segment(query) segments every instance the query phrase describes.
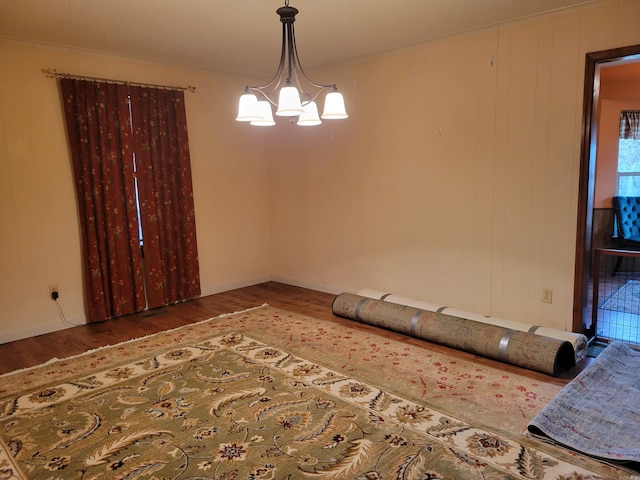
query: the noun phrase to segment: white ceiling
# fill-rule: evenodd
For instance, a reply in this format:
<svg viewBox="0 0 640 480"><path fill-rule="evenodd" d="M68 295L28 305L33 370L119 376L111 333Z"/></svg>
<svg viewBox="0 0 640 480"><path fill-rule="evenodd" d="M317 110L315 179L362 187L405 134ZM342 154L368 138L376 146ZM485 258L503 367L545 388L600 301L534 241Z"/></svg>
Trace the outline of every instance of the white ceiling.
<svg viewBox="0 0 640 480"><path fill-rule="evenodd" d="M254 77L269 77L276 69L280 51L281 25L275 11L285 0L138 0L0 0L0 37L114 54L191 67L208 69ZM296 37L302 66L306 69L379 53L451 35L587 3L594 0L291 0L290 5L300 10L296 20Z"/></svg>

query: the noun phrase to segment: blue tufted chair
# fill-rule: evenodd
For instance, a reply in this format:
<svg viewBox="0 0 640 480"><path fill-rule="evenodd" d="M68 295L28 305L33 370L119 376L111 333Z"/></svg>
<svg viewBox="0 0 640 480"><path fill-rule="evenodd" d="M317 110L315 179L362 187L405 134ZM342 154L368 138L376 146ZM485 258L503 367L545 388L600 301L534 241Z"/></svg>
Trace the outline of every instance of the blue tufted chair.
<svg viewBox="0 0 640 480"><path fill-rule="evenodd" d="M615 196L612 200L614 210L615 226L619 242L622 247L640 247L640 197Z"/></svg>
<svg viewBox="0 0 640 480"><path fill-rule="evenodd" d="M614 212L614 237L617 236L620 248L633 250L640 249L640 197L634 196L613 196L612 201ZM614 274L619 270L622 257L618 257L614 270Z"/></svg>

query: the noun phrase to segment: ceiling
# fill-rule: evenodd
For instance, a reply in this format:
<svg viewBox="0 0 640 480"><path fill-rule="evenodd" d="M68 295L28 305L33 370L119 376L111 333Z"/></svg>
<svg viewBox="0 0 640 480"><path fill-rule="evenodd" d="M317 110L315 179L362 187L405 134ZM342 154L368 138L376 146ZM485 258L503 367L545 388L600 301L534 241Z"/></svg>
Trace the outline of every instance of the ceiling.
<svg viewBox="0 0 640 480"><path fill-rule="evenodd" d="M279 55L281 38L281 24L274 10L285 4L283 0L140 0L0 0L0 37L113 54L190 67L207 69L254 77L269 77L275 72ZM302 66L306 69L372 55L447 36L587 3L594 0L291 0L290 5L301 10L296 19L296 37Z"/></svg>

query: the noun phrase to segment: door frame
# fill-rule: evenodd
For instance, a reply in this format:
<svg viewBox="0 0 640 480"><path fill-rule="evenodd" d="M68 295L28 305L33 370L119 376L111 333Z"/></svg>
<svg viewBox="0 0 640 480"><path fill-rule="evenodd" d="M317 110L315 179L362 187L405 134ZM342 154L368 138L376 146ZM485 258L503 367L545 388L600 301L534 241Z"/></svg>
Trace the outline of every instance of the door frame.
<svg viewBox="0 0 640 480"><path fill-rule="evenodd" d="M591 325L591 316L586 314L590 307L589 289L592 260L593 200L594 196L597 138L597 125L600 77L599 69L603 64L621 62L640 59L640 44L618 48L586 53L585 67L580 165L578 199L575 269L574 274L573 331L584 333L591 339L595 336L595 325Z"/></svg>

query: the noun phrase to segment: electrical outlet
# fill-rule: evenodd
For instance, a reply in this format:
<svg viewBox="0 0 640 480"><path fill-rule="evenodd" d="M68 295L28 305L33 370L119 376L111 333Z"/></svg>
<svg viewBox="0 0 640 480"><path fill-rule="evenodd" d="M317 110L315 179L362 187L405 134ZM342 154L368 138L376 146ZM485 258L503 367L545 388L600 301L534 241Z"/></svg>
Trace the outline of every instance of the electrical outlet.
<svg viewBox="0 0 640 480"><path fill-rule="evenodd" d="M50 285L49 288L50 298L55 301L56 300L59 298L59 289L58 285Z"/></svg>
<svg viewBox="0 0 640 480"><path fill-rule="evenodd" d="M542 302L545 303L551 304L552 302L553 293L553 289L547 288L543 288L542 293Z"/></svg>

